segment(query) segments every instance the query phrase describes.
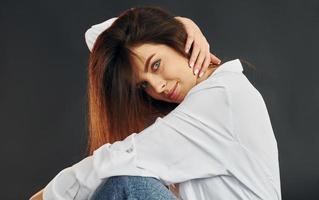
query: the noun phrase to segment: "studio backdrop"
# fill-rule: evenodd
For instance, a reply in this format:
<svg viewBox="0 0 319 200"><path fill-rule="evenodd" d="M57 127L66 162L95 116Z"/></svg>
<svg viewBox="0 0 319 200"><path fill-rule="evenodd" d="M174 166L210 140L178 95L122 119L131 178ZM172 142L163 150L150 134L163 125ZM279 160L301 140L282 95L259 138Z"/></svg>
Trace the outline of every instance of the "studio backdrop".
<svg viewBox="0 0 319 200"><path fill-rule="evenodd" d="M247 76L262 95L267 106L275 135L278 143L282 196L283 200L319 200L319 130L318 126L319 100L319 68L318 64L319 48L319 0L278 0L258 1L250 0L240 1L236 0L186 1L73 1L12 1L6 0L0 2L0 93L1 151L2 156L0 165L2 177L0 199L12 200L26 199L41 189L61 170L79 161L84 158L87 141L87 70L89 51L85 43L84 32L93 25L115 16L131 7L147 5L160 6L177 16L183 16L192 19L201 29L210 44L211 52L217 55L223 62L237 58L245 59L255 66L257 70L247 72Z"/></svg>

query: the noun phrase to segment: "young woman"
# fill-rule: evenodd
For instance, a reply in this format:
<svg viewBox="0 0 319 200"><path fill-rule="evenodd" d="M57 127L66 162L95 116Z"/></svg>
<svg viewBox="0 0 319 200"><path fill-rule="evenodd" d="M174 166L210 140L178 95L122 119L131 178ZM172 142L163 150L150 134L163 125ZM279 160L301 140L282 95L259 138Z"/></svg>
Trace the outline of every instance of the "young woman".
<svg viewBox="0 0 319 200"><path fill-rule="evenodd" d="M81 161L61 171L44 189L43 199L178 199L162 185L178 184L180 198L185 200L238 199L281 199L280 182L277 143L272 128L266 106L261 95L250 83L243 73L241 62L237 59L229 61L214 68L208 68L205 74L198 78L188 66L190 55L184 52L184 44L187 38L187 33L183 24L161 9L150 7L141 7L126 11L115 20L110 27L99 35L93 46L89 64L89 112L90 126L89 149L90 155Z"/></svg>

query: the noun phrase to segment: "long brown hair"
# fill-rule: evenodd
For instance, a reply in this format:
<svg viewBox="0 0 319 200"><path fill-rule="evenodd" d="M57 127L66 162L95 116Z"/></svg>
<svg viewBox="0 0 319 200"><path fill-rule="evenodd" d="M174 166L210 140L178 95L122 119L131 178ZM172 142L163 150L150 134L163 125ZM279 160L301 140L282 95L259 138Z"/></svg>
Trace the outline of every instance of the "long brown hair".
<svg viewBox="0 0 319 200"><path fill-rule="evenodd" d="M184 53L184 47L187 38L187 34L184 25L162 8L150 6L138 7L124 11L112 25L98 36L91 53L89 57L88 72L88 125L89 131L87 153L92 156L94 150L106 143L112 143L116 141L125 139L126 137L135 132L139 132L154 122L156 118L165 115L177 106L177 104L157 100L150 97L142 90L135 86L138 79L134 69L133 56L137 56L130 50L135 46L147 43L160 44L165 44L172 48L182 55L188 58L190 54Z"/></svg>

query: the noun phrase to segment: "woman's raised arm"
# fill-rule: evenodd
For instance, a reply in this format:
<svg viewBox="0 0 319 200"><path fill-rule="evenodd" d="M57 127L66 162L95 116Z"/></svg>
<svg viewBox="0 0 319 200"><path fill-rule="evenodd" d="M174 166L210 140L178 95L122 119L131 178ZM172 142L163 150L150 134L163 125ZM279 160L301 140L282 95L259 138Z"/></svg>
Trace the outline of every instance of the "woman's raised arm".
<svg viewBox="0 0 319 200"><path fill-rule="evenodd" d="M210 64L211 63L216 65L221 63L221 60L214 55L215 54L210 53L210 46L206 38L202 33L200 29L193 20L192 20L188 18L177 16L176 19L183 23L184 26L186 30L188 36L187 39L185 46L185 51L187 54L192 46L192 49L191 56L189 62L190 67L194 67L193 68L194 75L198 75L200 77L205 73L207 69Z"/></svg>

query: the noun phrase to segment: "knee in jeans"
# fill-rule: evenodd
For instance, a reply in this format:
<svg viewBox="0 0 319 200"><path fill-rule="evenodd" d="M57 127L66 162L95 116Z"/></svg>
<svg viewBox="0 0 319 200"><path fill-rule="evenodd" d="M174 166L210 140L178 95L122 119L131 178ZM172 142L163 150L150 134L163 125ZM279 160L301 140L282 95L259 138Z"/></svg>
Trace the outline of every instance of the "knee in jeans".
<svg viewBox="0 0 319 200"><path fill-rule="evenodd" d="M116 183L127 184L131 184L143 182L158 183L160 183L161 182L157 179L153 177L134 176L121 175L122 176L117 176L109 177L106 181L105 183L109 183L113 184Z"/></svg>
<svg viewBox="0 0 319 200"><path fill-rule="evenodd" d="M109 177L106 182L113 182L111 183L118 182L127 182L127 181L129 177L130 176L111 176L113 177Z"/></svg>
<svg viewBox="0 0 319 200"><path fill-rule="evenodd" d="M126 186L129 188L130 185L139 186L156 186L156 187L160 186L164 186L164 184L159 180L153 177L134 176L130 176L125 175L121 176L115 176L108 178L108 180L109 184ZM108 184L107 182L106 184Z"/></svg>
<svg viewBox="0 0 319 200"><path fill-rule="evenodd" d="M129 176L115 176L113 177L109 177L103 185L102 183L101 189L97 189L94 200L109 199L139 199L137 200L144 199L161 199L176 200L175 196L171 193L169 191L161 181L153 177Z"/></svg>

